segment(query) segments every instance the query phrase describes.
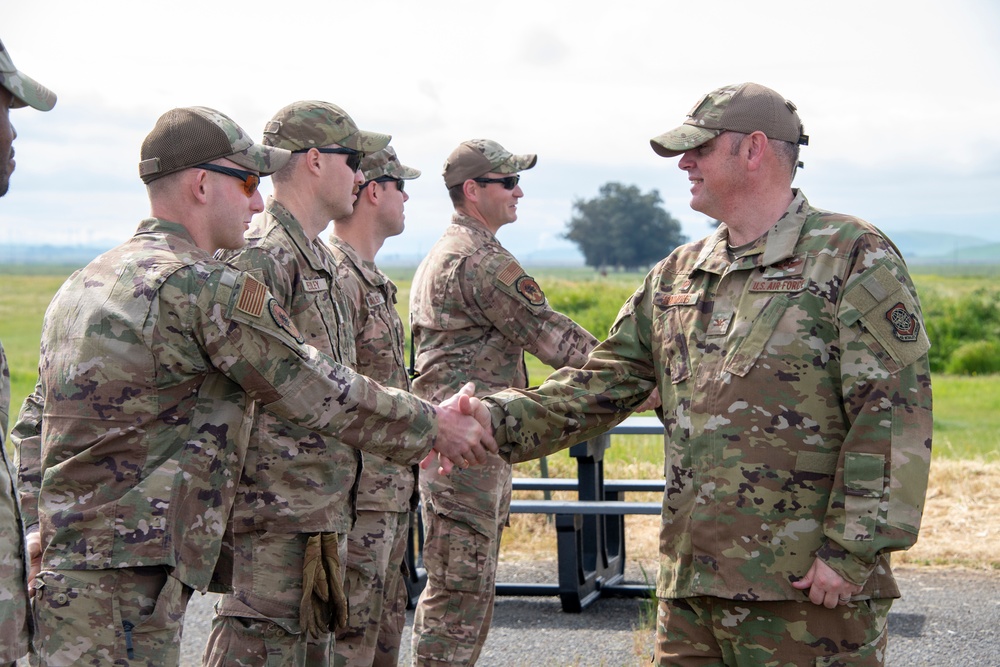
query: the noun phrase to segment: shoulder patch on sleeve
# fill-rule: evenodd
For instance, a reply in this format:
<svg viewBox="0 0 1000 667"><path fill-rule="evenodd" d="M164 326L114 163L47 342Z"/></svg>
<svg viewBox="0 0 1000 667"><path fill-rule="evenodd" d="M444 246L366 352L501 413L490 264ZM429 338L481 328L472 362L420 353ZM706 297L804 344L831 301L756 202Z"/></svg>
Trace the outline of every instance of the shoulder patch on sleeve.
<svg viewBox="0 0 1000 667"><path fill-rule="evenodd" d="M908 291L886 265L876 267L870 275L864 277L845 294L844 300L847 308L842 316L846 323L859 321L901 367L906 367L926 353L930 345L915 302Z"/></svg>
<svg viewBox="0 0 1000 667"><path fill-rule="evenodd" d="M303 337L286 311L278 303L273 297L268 300L268 308L272 318L279 328L283 330L287 333L301 345L305 342Z"/></svg>
<svg viewBox="0 0 1000 667"><path fill-rule="evenodd" d="M517 279L515 288L517 292L533 306L541 306L545 301L544 293L536 281L531 277L527 275L523 275Z"/></svg>
<svg viewBox="0 0 1000 667"><path fill-rule="evenodd" d="M239 289L239 294L236 305L237 309L254 317L260 317L263 311L265 305L264 301L267 294L267 289L264 284L249 274L245 274L243 282Z"/></svg>
<svg viewBox="0 0 1000 667"><path fill-rule="evenodd" d="M511 260L498 275L497 278L500 282L508 286L512 285L516 279L524 274L524 271L516 260Z"/></svg>

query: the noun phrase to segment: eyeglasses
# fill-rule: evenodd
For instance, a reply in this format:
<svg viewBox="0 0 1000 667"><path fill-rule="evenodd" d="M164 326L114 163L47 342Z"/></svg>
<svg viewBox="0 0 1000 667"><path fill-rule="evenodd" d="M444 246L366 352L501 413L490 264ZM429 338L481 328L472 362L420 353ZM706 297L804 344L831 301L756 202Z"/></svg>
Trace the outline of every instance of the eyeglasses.
<svg viewBox="0 0 1000 667"><path fill-rule="evenodd" d="M198 168L230 176L238 179L242 181L242 188L245 194L248 198L253 196L257 189L260 183L260 177L258 174L248 171L212 164L202 163L191 168Z"/></svg>
<svg viewBox="0 0 1000 667"><path fill-rule="evenodd" d="M360 189L365 188L370 182L381 183L387 183L394 182L398 191L404 191L404 181L401 179L389 176L380 176L363 183Z"/></svg>
<svg viewBox="0 0 1000 667"><path fill-rule="evenodd" d="M347 155L346 164L353 171L357 171L360 167L361 161L365 154L350 148L344 147L312 147L320 153L331 154L343 154ZM291 151L294 153L305 153L313 148L304 148Z"/></svg>
<svg viewBox="0 0 1000 667"><path fill-rule="evenodd" d="M513 175L501 178L491 178L483 177L471 179L476 182L482 184L498 183L502 184L503 188L507 190L512 190L519 184L519 175Z"/></svg>

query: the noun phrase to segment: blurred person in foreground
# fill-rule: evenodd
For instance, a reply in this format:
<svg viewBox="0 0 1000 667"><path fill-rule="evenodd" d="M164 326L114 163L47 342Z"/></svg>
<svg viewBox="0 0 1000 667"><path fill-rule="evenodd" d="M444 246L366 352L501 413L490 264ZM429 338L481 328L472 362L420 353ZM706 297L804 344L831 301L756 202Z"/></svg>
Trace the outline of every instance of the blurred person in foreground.
<svg viewBox="0 0 1000 667"><path fill-rule="evenodd" d="M339 667L394 666L398 661L407 601L405 553L409 534L411 502L415 501L416 481L415 468L397 464L372 454L363 453L364 466L357 492L357 521L348 535L345 587L349 610L347 626L337 631L334 664ZM401 234L404 228L405 181L419 177L420 171L401 164L392 146L365 157L360 164L364 178L351 214L336 219L329 241L339 269L338 284L346 299L355 334L356 370L388 386L409 390L410 384L404 358L404 329L396 308L396 285L375 265L375 257L387 238Z"/></svg>
<svg viewBox="0 0 1000 667"><path fill-rule="evenodd" d="M535 166L536 155L514 155L495 141L481 139L463 142L448 157L442 174L455 210L449 225L415 272L410 295L410 319L416 354L414 393L430 401L450 395L467 382L474 382L477 395L509 387L528 387L524 354L525 350L554 368L581 366L597 341L589 332L551 308L538 284L495 237L501 227L517 220L517 206L524 193L519 185L520 173ZM496 567L503 528L508 521L511 492L511 464L497 456L490 456L486 465L445 476L436 465L420 470L419 482L426 536L423 554L428 580L418 602L413 625L413 659L417 665L474 665L487 637L494 605Z"/></svg>
<svg viewBox="0 0 1000 667"><path fill-rule="evenodd" d="M658 155L677 158L691 185L691 207L723 223L707 238L677 248L648 274L642 287L624 304L607 340L597 346L583 369L556 372L534 391L511 389L487 398L501 455L515 462L548 454L607 430L619 422L654 388L662 400L666 484L662 512L655 663L662 665L881 665L885 663L888 610L899 592L890 567L890 552L909 548L916 541L924 504L931 450L932 421L927 339L914 287L898 250L877 228L857 218L816 209L791 185L806 138L795 106L770 88L749 83L719 88L703 97L682 125L651 140Z"/></svg>
<svg viewBox="0 0 1000 667"><path fill-rule="evenodd" d="M10 376L2 345L0 343L0 464L3 468L0 472L0 664L10 664L26 654L30 643L30 612L27 590L27 571L25 565L24 527L21 518L14 471L4 442L8 427L10 392ZM0 41L0 198L8 192L10 177L15 167L13 142L17 134L10 120L10 110L29 106L40 111L50 111L56 103L56 95L17 69L9 54Z"/></svg>
<svg viewBox="0 0 1000 667"><path fill-rule="evenodd" d="M225 590L232 582L232 562L223 545L258 406L294 420L300 425L353 442L369 441L382 454L408 464L435 446L460 466L485 457L475 412L482 405L464 395L439 409L359 376L307 344L289 316L260 280L214 259L215 249L240 247L253 214L263 210L258 181L287 163L290 152L254 143L228 116L207 107L186 107L163 113L142 145L139 175L147 187L152 212L129 241L103 254L68 279L53 298L43 322L37 393L26 401L17 425L21 491L26 524L40 524L33 534L41 570L34 578L36 645L42 664L177 665L185 610L193 590ZM316 577L317 594L332 596L331 577Z"/></svg>

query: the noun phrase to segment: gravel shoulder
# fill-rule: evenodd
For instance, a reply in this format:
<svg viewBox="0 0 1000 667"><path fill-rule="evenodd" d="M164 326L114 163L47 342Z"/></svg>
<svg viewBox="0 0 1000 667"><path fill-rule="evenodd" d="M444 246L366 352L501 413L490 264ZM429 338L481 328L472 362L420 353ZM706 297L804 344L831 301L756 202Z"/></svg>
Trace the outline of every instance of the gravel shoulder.
<svg viewBox="0 0 1000 667"><path fill-rule="evenodd" d="M904 597L895 603L889 617L890 639L888 665L895 667L940 667L978 665L1000 665L1000 572L947 569L902 568L895 571ZM491 632L478 663L482 667L541 667L590 666L609 667L647 665L652 651L651 637L639 633L641 602L635 599L602 598L580 614L562 613L558 598L527 598L501 597L497 599ZM195 596L187 612L182 650L182 667L198 666L210 625L215 595ZM497 577L502 581L555 582L556 561L503 563ZM408 642L412 611L408 616L400 665L409 665L410 657ZM642 581L631 573L626 572L630 581Z"/></svg>

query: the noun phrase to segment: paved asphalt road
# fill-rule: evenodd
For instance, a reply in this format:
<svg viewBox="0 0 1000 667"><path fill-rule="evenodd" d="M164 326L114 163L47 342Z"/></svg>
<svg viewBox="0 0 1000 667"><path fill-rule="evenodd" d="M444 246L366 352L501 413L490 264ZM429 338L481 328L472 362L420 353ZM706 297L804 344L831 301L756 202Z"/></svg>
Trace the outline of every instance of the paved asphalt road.
<svg viewBox="0 0 1000 667"><path fill-rule="evenodd" d="M896 572L903 597L895 603L889 617L890 637L888 666L895 667L1000 667L1000 574L959 570L904 569ZM609 667L647 665L640 655L651 655L651 644L636 648L640 602L632 599L601 599L580 614L563 614L557 598L522 598L500 597L497 601L492 629L478 665L482 667ZM200 656L210 624L213 596L196 596L189 607L184 634L182 666L200 666ZM556 562L532 564L503 564L499 576L502 581L554 582ZM400 665L409 665L409 647L405 645ZM410 613L405 637L409 638Z"/></svg>

